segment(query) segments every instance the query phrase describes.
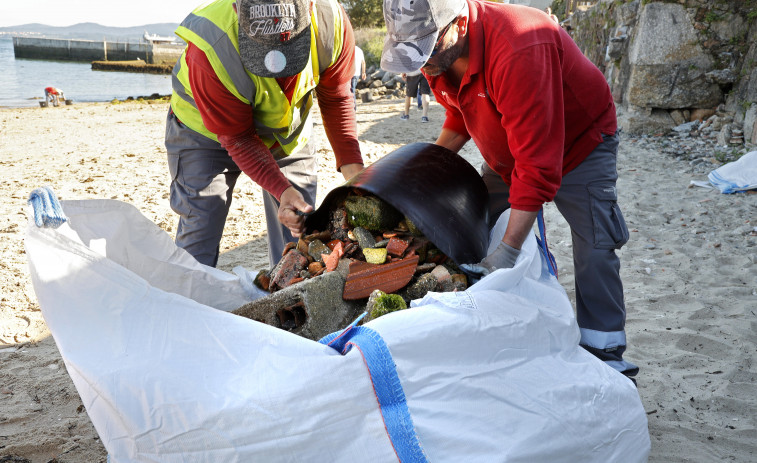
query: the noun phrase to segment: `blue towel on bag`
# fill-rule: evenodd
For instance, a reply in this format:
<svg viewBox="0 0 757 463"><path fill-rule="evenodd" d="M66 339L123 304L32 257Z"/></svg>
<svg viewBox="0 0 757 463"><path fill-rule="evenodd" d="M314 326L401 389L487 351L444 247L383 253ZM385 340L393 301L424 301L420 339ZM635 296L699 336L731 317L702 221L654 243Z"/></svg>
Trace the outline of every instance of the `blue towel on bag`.
<svg viewBox="0 0 757 463"><path fill-rule="evenodd" d="M39 227L53 228L57 228L67 221L67 219L57 198L52 188L48 186L34 189L30 194L27 202L33 207L35 224Z"/></svg>

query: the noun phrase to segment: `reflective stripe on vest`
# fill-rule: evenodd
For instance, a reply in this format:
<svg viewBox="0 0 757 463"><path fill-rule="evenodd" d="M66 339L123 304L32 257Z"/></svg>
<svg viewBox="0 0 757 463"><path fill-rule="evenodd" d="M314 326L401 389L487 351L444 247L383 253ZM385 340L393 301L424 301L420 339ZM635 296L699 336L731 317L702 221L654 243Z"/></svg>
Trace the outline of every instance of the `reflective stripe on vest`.
<svg viewBox="0 0 757 463"><path fill-rule="evenodd" d="M335 62L341 53L344 28L339 4L333 0L317 0L311 16L311 51L309 64L298 76L291 105L275 79L256 76L245 70L239 55L237 17L232 8L232 0L219 0L193 11L182 23L176 33L186 41L195 45L204 52L222 84L241 101L252 106L256 131L269 148L278 141L285 153L289 154L306 143L310 135L309 112L312 106L312 91L318 83L320 74ZM193 98L188 76L185 51L174 67L172 80L173 90L171 105L178 118L189 128L217 141L217 137L205 127Z"/></svg>

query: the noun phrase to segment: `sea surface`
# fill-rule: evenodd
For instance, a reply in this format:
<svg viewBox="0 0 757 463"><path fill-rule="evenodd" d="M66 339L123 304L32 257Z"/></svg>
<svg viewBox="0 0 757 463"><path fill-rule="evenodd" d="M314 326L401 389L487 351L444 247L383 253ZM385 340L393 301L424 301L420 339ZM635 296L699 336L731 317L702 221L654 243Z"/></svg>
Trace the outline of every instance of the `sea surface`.
<svg viewBox="0 0 757 463"><path fill-rule="evenodd" d="M0 108L39 107L39 101L44 101L44 88L50 86L61 88L66 98L75 102L102 102L131 97L148 96L154 94L167 95L171 94L171 76L140 73L105 71L93 71L89 62L58 61L23 59L15 59L12 37L0 37Z"/></svg>

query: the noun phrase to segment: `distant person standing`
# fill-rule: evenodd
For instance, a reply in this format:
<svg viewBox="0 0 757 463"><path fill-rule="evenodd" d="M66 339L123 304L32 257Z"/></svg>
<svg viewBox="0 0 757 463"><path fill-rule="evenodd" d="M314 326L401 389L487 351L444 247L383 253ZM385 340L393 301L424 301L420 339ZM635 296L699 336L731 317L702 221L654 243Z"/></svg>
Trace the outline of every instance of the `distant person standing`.
<svg viewBox="0 0 757 463"><path fill-rule="evenodd" d="M419 71L415 72L403 73L402 77L406 82L406 92L404 112L400 117L401 120L409 120L409 112L413 96L417 98L419 109L422 109L421 123L425 123L429 122L428 113L429 103L431 91L429 84L425 76Z"/></svg>
<svg viewBox="0 0 757 463"><path fill-rule="evenodd" d="M366 80L366 65L363 51L356 44L355 46L354 58L355 64L355 68L354 75L351 81L351 90L353 94L354 103L354 107L356 111L356 87L359 80Z"/></svg>
<svg viewBox="0 0 757 463"><path fill-rule="evenodd" d="M51 86L45 88L45 99L48 104L52 103L52 105L56 107L61 103L59 102L65 100L64 94L62 90Z"/></svg>

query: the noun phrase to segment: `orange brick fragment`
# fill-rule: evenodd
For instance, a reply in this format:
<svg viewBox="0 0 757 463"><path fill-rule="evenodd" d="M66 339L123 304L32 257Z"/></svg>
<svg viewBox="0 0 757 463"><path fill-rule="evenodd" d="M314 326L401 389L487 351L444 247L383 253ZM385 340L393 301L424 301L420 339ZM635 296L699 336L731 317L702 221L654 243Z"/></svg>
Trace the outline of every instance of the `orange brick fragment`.
<svg viewBox="0 0 757 463"><path fill-rule="evenodd" d="M329 272L334 271L337 267L341 258L344 253L342 241L336 240L337 242L330 255L322 254L321 256L324 262L326 270L324 271Z"/></svg>
<svg viewBox="0 0 757 463"><path fill-rule="evenodd" d="M410 244L408 240L401 239L396 237L391 237L386 247L387 253L394 256L401 257Z"/></svg>

